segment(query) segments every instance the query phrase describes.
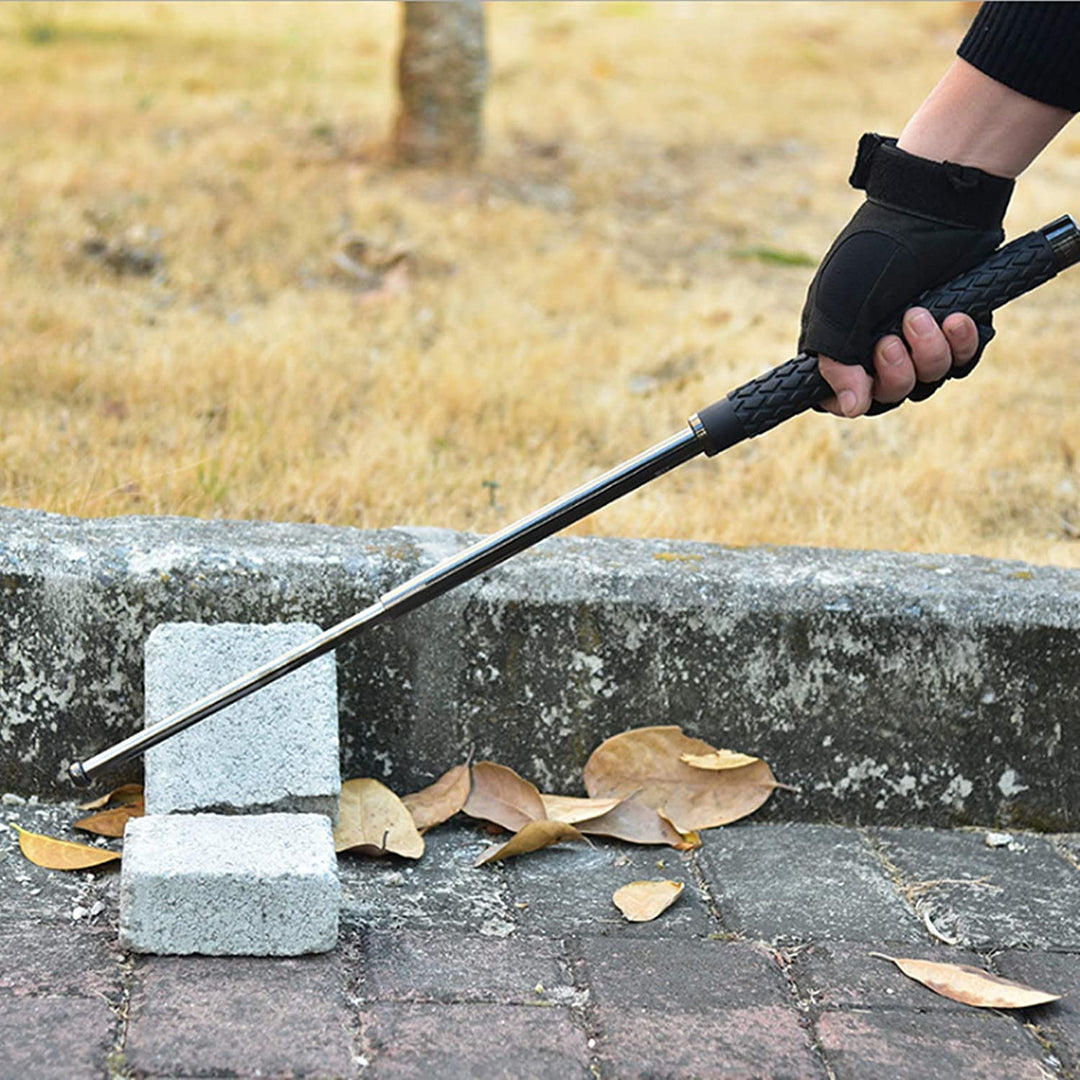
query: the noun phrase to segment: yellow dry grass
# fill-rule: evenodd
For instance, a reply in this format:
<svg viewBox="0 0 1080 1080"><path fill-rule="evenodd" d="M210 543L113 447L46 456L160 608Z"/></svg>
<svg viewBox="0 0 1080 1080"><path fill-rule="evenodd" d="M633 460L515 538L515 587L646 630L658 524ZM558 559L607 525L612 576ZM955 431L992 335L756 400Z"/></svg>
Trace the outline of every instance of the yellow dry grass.
<svg viewBox="0 0 1080 1080"><path fill-rule="evenodd" d="M736 254L756 246L819 256L859 201L844 182L861 131L896 132L943 70L971 12L963 4L491 4L488 151L475 176L393 171L381 151L392 118L397 12L391 4L127 4L5 5L0 11L0 124L4 145L0 213L0 502L86 516L144 513L315 521L374 527L408 522L489 531L680 428L688 414L792 352L810 266L771 264ZM811 414L713 462L696 461L578 526L580 531L706 540L968 552L1079 566L1077 270L999 314L999 337L976 377L882 420L848 423ZM1006 224L1014 234L1076 207L1080 138L1068 130L1021 182ZM347 233L364 237L376 252L407 248L408 262L366 293L331 264ZM87 234L157 250L165 261L155 276L118 275L82 250Z"/></svg>

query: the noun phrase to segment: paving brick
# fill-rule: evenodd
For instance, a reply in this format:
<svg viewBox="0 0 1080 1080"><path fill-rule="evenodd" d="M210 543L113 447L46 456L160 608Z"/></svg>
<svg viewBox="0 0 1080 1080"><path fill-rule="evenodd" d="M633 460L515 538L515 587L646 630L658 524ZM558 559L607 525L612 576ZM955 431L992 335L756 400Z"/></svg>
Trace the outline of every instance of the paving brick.
<svg viewBox="0 0 1080 1080"><path fill-rule="evenodd" d="M379 929L406 928L418 930L450 928L456 931L503 937L516 931L516 913L507 900L503 870L498 867L473 868L473 862L490 840L474 825L456 822L444 825L425 836L426 848L423 859L415 862L390 858L375 859L343 854L338 863L342 894L342 920L345 925Z"/></svg>
<svg viewBox="0 0 1080 1080"><path fill-rule="evenodd" d="M986 961L978 954L944 946L894 942L877 943L817 942L796 950L789 969L802 997L821 1009L845 1008L874 1009L906 1008L933 1011L966 1011L970 1008L934 993L905 975L893 963L871 956L872 951L890 956L914 958L947 963L960 963L988 969Z"/></svg>
<svg viewBox="0 0 1080 1080"><path fill-rule="evenodd" d="M88 1077L107 1075L107 1060L112 1048L115 1020L105 1000L74 997L0 997L0 1080L84 1080Z"/></svg>
<svg viewBox="0 0 1080 1080"><path fill-rule="evenodd" d="M127 1064L141 1076L226 1076L352 1077L352 1016L345 1000L347 982L342 957L334 955L284 959L195 957L148 957L137 961L130 1005L126 1053Z"/></svg>
<svg viewBox="0 0 1080 1080"><path fill-rule="evenodd" d="M591 847L581 844L549 849L535 856L507 861L504 867L509 897L518 910L517 918L523 931L570 935L614 934L623 937L661 937L704 936L716 929L695 885L691 856L665 847L642 847L598 841ZM649 923L628 923L611 900L616 889L635 880L663 878L684 882L685 887L677 902L659 918Z"/></svg>
<svg viewBox="0 0 1080 1080"><path fill-rule="evenodd" d="M581 942L588 983L598 1004L615 1008L669 1010L681 1013L709 1012L728 1007L784 1003L791 997L779 966L763 946L748 943L701 940L632 940L593 938Z"/></svg>
<svg viewBox="0 0 1080 1080"><path fill-rule="evenodd" d="M925 937L925 932L895 890L884 869L858 829L798 824L794 825L743 825L712 833L700 853L701 862L725 926L752 938L808 940L833 937L845 940L882 940L917 941Z"/></svg>
<svg viewBox="0 0 1080 1080"><path fill-rule="evenodd" d="M113 936L108 929L89 931L69 922L9 921L4 924L0 940L0 992L18 996L35 995L67 995L87 997L120 996L120 980L117 955L112 948Z"/></svg>
<svg viewBox="0 0 1080 1080"><path fill-rule="evenodd" d="M222 955L295 955L332 949L337 942L340 895L330 819L320 814L270 814L235 816L199 814L148 816L130 821L126 827L120 902L120 935L122 944L138 952Z"/></svg>
<svg viewBox="0 0 1080 1080"><path fill-rule="evenodd" d="M1063 1000L1041 1007L1025 1010L1024 1020L1037 1026L1050 1043L1054 1052L1073 1073L1080 1071L1080 955L1073 953L1056 953L1017 951L1007 951L994 955L994 966L1001 974L1048 992L1066 995Z"/></svg>
<svg viewBox="0 0 1080 1080"><path fill-rule="evenodd" d="M817 1022L818 1042L837 1080L926 1080L930 1077L962 1077L967 1080L1047 1080L1042 1064L1045 1052L1017 1020L987 1011L969 1009L966 1013L887 1011L873 1013L827 1012Z"/></svg>
<svg viewBox="0 0 1080 1080"><path fill-rule="evenodd" d="M971 946L987 945L1080 948L1080 873L1055 850L1049 841L1031 834L1018 835L1015 845L993 848L986 846L984 831L915 830L880 829L872 832L889 859L899 868L906 884L941 881L945 883L925 889L920 902L939 930ZM965 881L985 880L985 884L949 884L958 879Z"/></svg>
<svg viewBox="0 0 1080 1080"><path fill-rule="evenodd" d="M574 1025L568 1008L486 1004L439 1005L403 1003L384 1003L372 1006L360 1015L363 1051L376 1080L430 1076L445 1080L519 1080L526 1075L531 1080L567 1080L572 1077L590 1077L585 1034Z"/></svg>
<svg viewBox="0 0 1080 1080"><path fill-rule="evenodd" d="M364 934L365 973L364 996L369 999L411 1001L536 1003L567 995L572 989L559 941L518 935L504 939L444 931L375 931Z"/></svg>
<svg viewBox="0 0 1080 1080"><path fill-rule="evenodd" d="M340 786L336 670L333 654L327 654L147 751L145 757L147 813L156 814L199 811L236 812L293 811L336 815ZM167 623L155 628L145 645L145 720L148 727L319 634L319 627L305 623L259 625L237 624Z"/></svg>
<svg viewBox="0 0 1080 1080"><path fill-rule="evenodd" d="M650 1080L684 1080L689 1077L707 1077L711 1080L825 1080L825 1070L810 1048L807 1033L802 1027L794 1009L776 1005L687 1013L603 1007L598 1011L602 1034L597 1047L604 1073L617 1077L646 1077Z"/></svg>

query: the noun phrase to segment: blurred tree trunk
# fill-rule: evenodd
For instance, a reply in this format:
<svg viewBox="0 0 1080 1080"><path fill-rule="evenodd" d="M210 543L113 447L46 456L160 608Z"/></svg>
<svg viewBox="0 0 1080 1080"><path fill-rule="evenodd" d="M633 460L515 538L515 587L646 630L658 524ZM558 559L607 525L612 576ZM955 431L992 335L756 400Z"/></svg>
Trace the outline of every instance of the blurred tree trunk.
<svg viewBox="0 0 1080 1080"><path fill-rule="evenodd" d="M467 167L478 158L483 143L482 107L487 81L487 61L483 7L480 0L407 0L400 5L403 10L403 32L398 71L400 106L392 138L394 159L400 164Z"/></svg>

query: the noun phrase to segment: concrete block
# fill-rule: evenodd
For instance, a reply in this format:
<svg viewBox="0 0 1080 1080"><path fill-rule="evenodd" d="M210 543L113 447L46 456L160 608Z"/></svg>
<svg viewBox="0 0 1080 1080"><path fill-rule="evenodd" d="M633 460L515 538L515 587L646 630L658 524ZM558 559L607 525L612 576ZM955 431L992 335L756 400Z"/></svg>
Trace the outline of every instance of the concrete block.
<svg viewBox="0 0 1080 1080"><path fill-rule="evenodd" d="M326 814L336 819L340 785L336 674L334 658L329 653L149 750L146 755L146 806L148 815L182 812L254 813L284 811ZM145 648L145 714L147 727L319 634L319 627L305 623L259 625L171 623L158 626L150 635Z"/></svg>
<svg viewBox="0 0 1080 1080"><path fill-rule="evenodd" d="M199 815L153 815L130 821L125 832L120 891L120 942L130 949L143 953L284 956L330 951L337 943L340 893L332 831L328 818L319 814Z"/></svg>

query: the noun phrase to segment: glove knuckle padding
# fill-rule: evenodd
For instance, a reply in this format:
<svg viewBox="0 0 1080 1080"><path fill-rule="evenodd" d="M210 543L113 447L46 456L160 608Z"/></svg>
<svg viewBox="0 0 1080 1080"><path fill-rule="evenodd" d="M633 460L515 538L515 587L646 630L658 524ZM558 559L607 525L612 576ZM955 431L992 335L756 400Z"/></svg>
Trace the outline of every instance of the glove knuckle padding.
<svg viewBox="0 0 1080 1080"><path fill-rule="evenodd" d="M872 373L874 344L884 333L899 332L902 314L925 290L938 286L981 262L1004 239L1000 224L1013 183L970 168L927 161L907 154L879 136L864 136L851 183L867 190L868 198L832 244L811 282L802 315L799 351L827 355L847 364L860 364ZM971 372L994 333L988 316L978 325L979 346L973 359L951 373L959 378ZM939 384L918 384L909 396L916 401L931 395ZM889 409L876 402L871 414ZM949 312L934 312L940 318Z"/></svg>

